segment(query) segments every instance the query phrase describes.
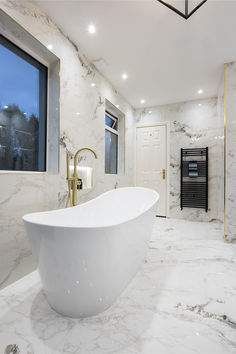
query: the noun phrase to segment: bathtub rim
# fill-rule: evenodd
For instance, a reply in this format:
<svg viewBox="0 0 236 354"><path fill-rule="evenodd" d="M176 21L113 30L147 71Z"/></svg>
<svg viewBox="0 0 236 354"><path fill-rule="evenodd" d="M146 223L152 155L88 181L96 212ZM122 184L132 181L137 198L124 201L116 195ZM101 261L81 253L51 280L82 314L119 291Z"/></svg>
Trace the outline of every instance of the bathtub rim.
<svg viewBox="0 0 236 354"><path fill-rule="evenodd" d="M154 190L154 189L142 187L122 187L117 189L137 189L141 190L152 191L155 196L155 200L151 202L150 203L145 209L144 211L140 212L133 216L128 218L121 222L116 222L108 224L88 226L70 225L57 225L56 223L52 224L48 224L46 223L29 220L28 221L28 217L35 216L36 216L36 214L48 213L72 209L79 208L85 205L87 205L94 202L94 201L111 192L115 190L113 189L109 190L86 202L73 207L57 209L50 210L46 211L36 212L25 214L22 218L23 222L44 227L60 228L75 229L81 229L79 230L88 229L98 229L112 227L120 225L130 221L134 220L142 215L149 210L158 202L160 197L159 193Z"/></svg>

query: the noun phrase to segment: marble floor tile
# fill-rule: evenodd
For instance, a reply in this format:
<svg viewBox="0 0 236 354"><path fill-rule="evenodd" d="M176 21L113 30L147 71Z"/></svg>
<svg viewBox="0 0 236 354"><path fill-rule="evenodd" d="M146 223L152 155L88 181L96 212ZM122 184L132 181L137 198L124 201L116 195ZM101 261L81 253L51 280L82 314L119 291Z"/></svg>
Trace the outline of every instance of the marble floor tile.
<svg viewBox="0 0 236 354"><path fill-rule="evenodd" d="M180 220L158 218L155 222L147 261L125 291L109 309L99 315L84 319L72 319L63 317L54 312L48 305L43 292L37 270L0 291L0 353L45 354L109 354L189 354L193 353L208 354L221 354L236 353L236 245L223 243L223 229L221 224L192 222Z"/></svg>

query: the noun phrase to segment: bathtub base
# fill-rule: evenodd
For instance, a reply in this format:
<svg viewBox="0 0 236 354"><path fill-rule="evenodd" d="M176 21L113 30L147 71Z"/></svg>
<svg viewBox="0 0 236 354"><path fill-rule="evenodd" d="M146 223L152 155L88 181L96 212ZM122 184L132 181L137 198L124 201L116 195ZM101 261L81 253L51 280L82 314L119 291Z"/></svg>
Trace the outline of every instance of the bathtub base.
<svg viewBox="0 0 236 354"><path fill-rule="evenodd" d="M75 318L73 319L85 318L95 316L102 312L103 312L113 305L115 303L116 299L110 303L103 304L99 304L99 306L94 307L93 303L90 309L88 309L84 310L77 305L79 304L73 303L72 309L71 307L71 303L70 306L61 306L63 305L59 303L57 307L53 302L52 304L47 296L47 301L52 310L56 312L58 314L63 316L64 317Z"/></svg>
<svg viewBox="0 0 236 354"><path fill-rule="evenodd" d="M88 294L88 298L90 298L90 301L84 301L84 296L86 292L84 288L82 293L75 291L72 295L71 293L65 296L61 297L57 295L51 297L47 295L47 292L45 292L48 303L52 310L61 315L65 317L74 318L83 318L95 316L111 307L116 301L119 296L124 292L131 281L142 267L146 260L146 258L135 270L126 281L126 283L123 283L123 288L120 288L119 281L119 294L117 289L114 294L113 290L115 287L111 280L110 285L112 287L112 291L109 291L109 286L105 292L104 292L102 297L98 297L95 292ZM71 295L71 299L68 298L68 295ZM117 278L113 277L114 281Z"/></svg>
<svg viewBox="0 0 236 354"><path fill-rule="evenodd" d="M50 303L48 300L48 303L51 309L58 314L64 317L75 319L86 318L95 316L102 312L103 312L110 308L115 302L115 301L112 303L103 308L101 308L98 310L92 313L90 312L86 313L80 312L82 311L76 312L73 311L73 313L69 312L63 312L59 309L54 308Z"/></svg>
<svg viewBox="0 0 236 354"><path fill-rule="evenodd" d="M76 207L63 210L30 214L23 217L29 238L33 254L36 260L43 287L49 304L52 309L61 315L73 318L80 318L92 316L104 311L111 306L125 289L146 259L148 245L157 208L158 194L154 191L145 188L129 187L110 191L91 201ZM97 218L97 225L91 218L94 214ZM107 216L115 219L106 221Z"/></svg>
<svg viewBox="0 0 236 354"><path fill-rule="evenodd" d="M67 311L62 309L60 305L59 308L57 308L53 305L50 302L47 297L47 299L48 303L52 310L56 312L58 314L64 317L67 317L75 319L92 317L97 315L100 313L105 311L109 308L115 303L116 299L111 303L107 304L106 304L95 309L92 310L94 311L87 311L85 312L81 310L83 309L76 309L76 305L75 307L72 311L70 310Z"/></svg>

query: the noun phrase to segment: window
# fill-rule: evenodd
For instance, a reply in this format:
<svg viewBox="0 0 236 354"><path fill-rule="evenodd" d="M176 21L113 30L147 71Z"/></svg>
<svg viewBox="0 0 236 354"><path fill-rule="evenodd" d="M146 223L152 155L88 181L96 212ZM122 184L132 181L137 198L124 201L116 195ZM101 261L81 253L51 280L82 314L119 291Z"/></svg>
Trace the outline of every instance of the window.
<svg viewBox="0 0 236 354"><path fill-rule="evenodd" d="M37 171L46 171L46 138L47 104L47 83L48 71L47 67L42 64L0 34L0 75L1 79L0 92L0 170Z"/></svg>
<svg viewBox="0 0 236 354"><path fill-rule="evenodd" d="M105 173L108 174L117 174L118 172L118 118L117 118L113 115L107 112L105 114Z"/></svg>

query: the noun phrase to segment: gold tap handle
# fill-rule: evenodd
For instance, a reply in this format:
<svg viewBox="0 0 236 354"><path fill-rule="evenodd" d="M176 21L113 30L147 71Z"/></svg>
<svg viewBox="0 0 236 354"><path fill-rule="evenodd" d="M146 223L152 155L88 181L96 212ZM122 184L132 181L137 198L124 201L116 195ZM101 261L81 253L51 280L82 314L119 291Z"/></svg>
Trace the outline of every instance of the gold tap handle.
<svg viewBox="0 0 236 354"><path fill-rule="evenodd" d="M165 181L166 175L166 170L164 168L162 171L162 176Z"/></svg>

